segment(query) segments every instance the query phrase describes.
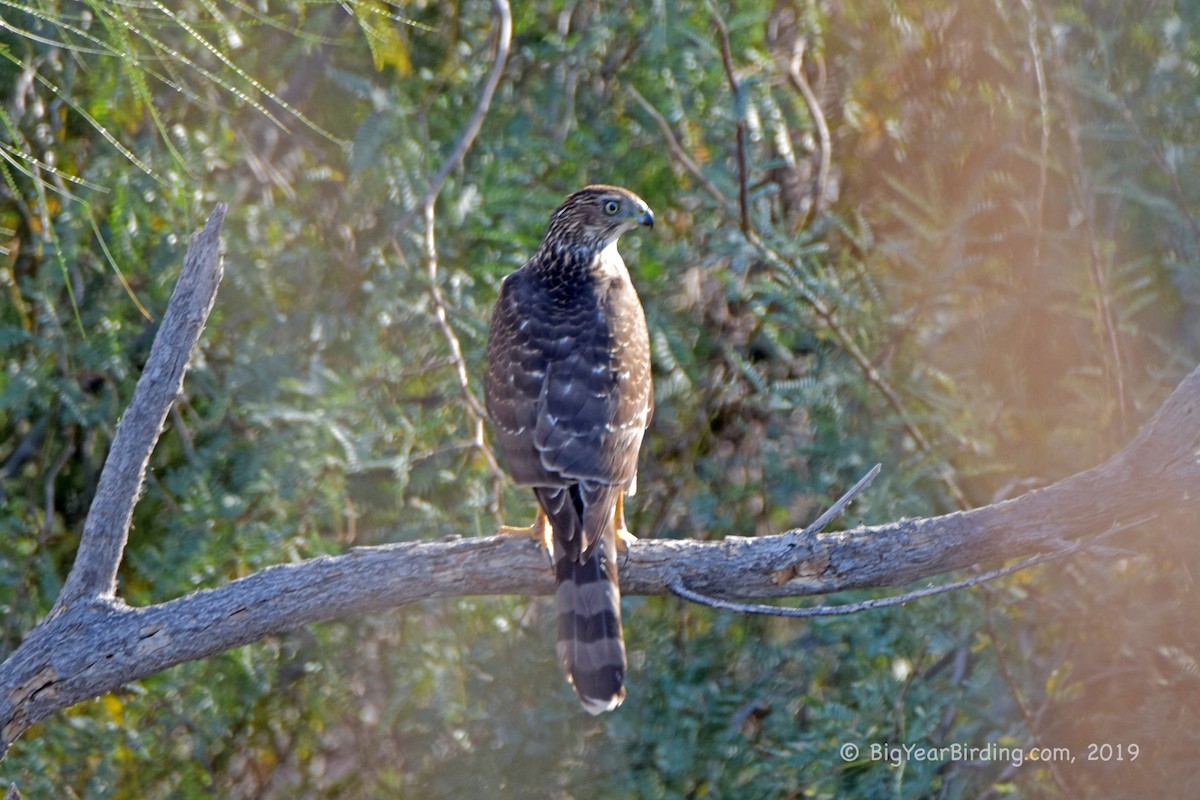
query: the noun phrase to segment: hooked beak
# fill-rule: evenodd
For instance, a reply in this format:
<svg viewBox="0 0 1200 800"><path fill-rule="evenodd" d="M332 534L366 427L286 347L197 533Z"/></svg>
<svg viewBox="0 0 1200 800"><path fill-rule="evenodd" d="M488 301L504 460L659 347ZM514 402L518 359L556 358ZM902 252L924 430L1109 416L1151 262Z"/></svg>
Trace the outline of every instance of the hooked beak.
<svg viewBox="0 0 1200 800"><path fill-rule="evenodd" d="M653 229L654 225L654 217L652 211L648 208L646 208L641 216L636 219L639 225Z"/></svg>

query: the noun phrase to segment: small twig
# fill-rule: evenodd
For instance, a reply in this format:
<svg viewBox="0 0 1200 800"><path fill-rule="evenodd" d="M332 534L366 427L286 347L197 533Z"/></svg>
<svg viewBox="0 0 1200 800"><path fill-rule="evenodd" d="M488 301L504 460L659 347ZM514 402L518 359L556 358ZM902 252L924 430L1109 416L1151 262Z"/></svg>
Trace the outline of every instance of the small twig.
<svg viewBox="0 0 1200 800"><path fill-rule="evenodd" d="M823 209L831 166L831 136L826 118L816 96L803 72L803 61L805 50L804 39L797 40L788 72L789 80L805 101L817 135L818 151L818 162L816 175L813 182L811 214L817 214Z"/></svg>
<svg viewBox="0 0 1200 800"><path fill-rule="evenodd" d="M985 619L985 627L992 644L991 651L994 655L1003 681L1016 705L1034 743L1039 748L1043 746L1043 738L1040 731L1040 727L1016 681L1008 662L1008 658L1002 650L994 622L995 613L992 600L985 591L983 598L986 612ZM1046 763L1052 778L1064 796L1071 796L1069 789L1055 768L1053 760L1048 760Z"/></svg>
<svg viewBox="0 0 1200 800"><path fill-rule="evenodd" d="M1200 244L1200 224L1191 210L1189 201L1181 186L1177 170L1170 167L1159 150L1147 138L1123 95L1116 91L1109 91L1108 96L1119 109L1123 118L1130 126L1144 154L1154 163L1156 167L1167 179L1178 210L1186 223L1193 237L1194 246Z"/></svg>
<svg viewBox="0 0 1200 800"><path fill-rule="evenodd" d="M493 0L493 11L496 21L496 47L491 70L482 88L471 117L461 133L452 152L434 176L425 194L417 205L421 210L435 202L450 173L460 165L473 144L487 114L507 61L512 35L512 17L508 0Z"/></svg>
<svg viewBox="0 0 1200 800"><path fill-rule="evenodd" d="M183 419L178 403L172 405L170 415L172 424L180 441L181 449L185 459L191 467L197 465L197 457L194 445L194 441Z"/></svg>
<svg viewBox="0 0 1200 800"><path fill-rule="evenodd" d="M454 367L461 390L472 414L480 417L486 414L483 406L470 388L469 377L460 343L448 320L447 305L439 285L439 267L436 243L434 206L431 202L424 205L424 239L428 278L430 283L430 292L434 305L434 317L446 339L451 352L450 361Z"/></svg>
<svg viewBox="0 0 1200 800"><path fill-rule="evenodd" d="M76 429L74 425L69 428L66 444L63 451L51 466L44 482L44 508L43 533L48 535L52 527L56 503L56 484L58 476L76 451Z"/></svg>
<svg viewBox="0 0 1200 800"><path fill-rule="evenodd" d="M484 456L493 474L502 475L499 464L486 442L485 429L486 410L471 388L468 371L460 342L448 320L447 305L439 285L439 269L436 243L434 197L424 205L424 237L430 292L434 305L434 316L451 352L451 361L454 367L460 390L472 420L474 429L473 436L474 444Z"/></svg>
<svg viewBox="0 0 1200 800"><path fill-rule="evenodd" d="M671 592L684 599L713 608L745 614L798 618L807 618L849 615L873 609L897 606L914 600L968 588L992 581L1045 562L1058 559L1087 549L1097 542L1123 530L1139 526L1157 517L1153 513L1127 523L1116 524L1108 530L1082 543L1078 543L1053 552L1035 555L1009 566L982 573L950 583L926 587L899 595L840 605L828 605L800 608L738 603L702 594L687 588L681 577L676 577L666 585Z"/></svg>
<svg viewBox="0 0 1200 800"><path fill-rule="evenodd" d="M8 458L0 466L0 478L10 478L16 475L27 462L34 458L43 442L49 426L49 419L52 414L48 411L38 419L11 451ZM0 494L0 500L4 495Z"/></svg>
<svg viewBox="0 0 1200 800"><path fill-rule="evenodd" d="M961 644L945 656L953 660L954 667L948 680L950 685L955 688L961 687L967 675L971 650L967 644ZM945 708L932 739L933 743L940 745L945 742L950 732L957 714L957 703L951 702ZM928 672L925 677L931 676L933 672Z"/></svg>
<svg viewBox="0 0 1200 800"><path fill-rule="evenodd" d="M816 315L819 321L834 337L856 364L869 384L876 388L901 419L905 431L922 452L931 453L933 448L921 429L914 423L900 395L887 381L858 345L849 331L843 326L834 309L802 284L792 287ZM662 134L670 154L728 214L737 216L738 210L705 175L679 142L668 122L633 86L628 85L630 93L643 109L654 119ZM938 477L959 509L964 510L972 506L947 464L939 470ZM752 231L745 232L746 239L768 262L778 266L791 267L787 260Z"/></svg>
<svg viewBox="0 0 1200 800"><path fill-rule="evenodd" d="M494 475L502 475L498 462L486 443L485 428L486 410L470 387L469 377L460 342L450 323L445 299L440 288L435 226L437 199L450 173L460 166L475 140L489 111L495 91L503 73L510 47L512 31L511 9L507 0L492 0L496 26L496 41L492 67L482 88L471 116L462 131L450 155L434 175L426 192L417 205L423 217L424 243L430 294L433 301L435 320L448 345L460 390L473 424L473 440ZM393 245L399 250L399 243Z"/></svg>
<svg viewBox="0 0 1200 800"><path fill-rule="evenodd" d="M484 432L485 409L470 387L469 377L459 340L448 320L447 305L439 286L435 223L435 206L437 198L449 173L461 163L475 139L490 108L491 101L506 62L511 36L511 14L507 0L494 0L493 6L497 19L497 40L493 67L483 88L472 116L463 131L453 152L434 177L420 205L424 218L424 235L431 296L435 307L435 318L448 344L461 391L474 423L474 441L487 460L493 472L500 472L498 463L486 444Z"/></svg>
<svg viewBox="0 0 1200 800"><path fill-rule="evenodd" d="M736 208L702 171L698 164L692 159L679 141L667 120L632 84L628 84L627 88L636 101L655 122L666 143L669 152L683 169L692 176L709 195L731 214L736 213Z"/></svg>
<svg viewBox="0 0 1200 800"><path fill-rule="evenodd" d="M749 184L746 142L747 138L746 123L741 85L736 75L727 25L715 4L710 0L709 8L720 38L723 65L730 90L734 96L737 113L735 136L735 153L738 172L738 202L740 227L744 234L749 235L753 232L750 219L749 206Z"/></svg>
<svg viewBox="0 0 1200 800"><path fill-rule="evenodd" d="M919 450L925 453L932 453L933 447L921 429L914 423L900 395L883 376L859 346L850 332L843 326L834 309L802 283L789 283L788 287L794 290L809 307L842 348L858 366L866 381L878 391L901 420L902 426ZM953 498L958 508L964 510L972 506L948 466L944 465L937 476ZM785 273L798 271L784 257L752 232L746 239L771 263L786 268Z"/></svg>
<svg viewBox="0 0 1200 800"><path fill-rule="evenodd" d="M842 324L833 308L803 285L796 285L795 289L861 370L866 380L880 392L902 421L905 431L922 452L931 453L933 448L921 429L914 423L900 395L885 379ZM672 156L727 212L738 216L743 234L748 242L774 265L787 265L787 259L764 242L750 225L746 201L746 174L740 171L740 205L732 204L705 175L679 142L667 120L632 84L627 88L638 103L656 122ZM958 508L964 510L972 506L947 464L943 466L937 475ZM736 95L738 86L728 45L728 33L720 16L710 2L710 8L718 28L722 33L723 59L728 79ZM746 165L742 160L739 170Z"/></svg>
<svg viewBox="0 0 1200 800"><path fill-rule="evenodd" d="M1061 92L1061 102L1067 129L1071 163L1072 183L1088 244L1090 276L1096 296L1096 310L1102 329L1107 356L1103 362L1104 372L1116 390L1118 417L1121 437L1127 434L1129 419L1129 401L1125 384L1123 363L1117 327L1107 286L1103 262L1093 220L1093 214L1088 202L1091 193L1084 161L1079 124L1075 114L1069 86ZM1056 39L1051 36L1051 51L1057 73L1068 76L1069 72ZM1054 24L1050 12L1043 8L1043 12L1048 18L1048 25Z"/></svg>
<svg viewBox="0 0 1200 800"><path fill-rule="evenodd" d="M1034 217L1036 224L1032 255L1029 262L1035 270L1040 267L1040 252L1043 235L1043 224L1045 200L1047 188L1050 135L1050 108L1047 83L1042 54L1038 38L1038 18L1032 4L1032 0L1021 0L1029 19L1029 47L1033 61L1038 93L1041 130L1039 162L1039 178Z"/></svg>
<svg viewBox="0 0 1200 800"><path fill-rule="evenodd" d="M804 536L813 534L822 530L834 519L842 514L846 507L871 484L881 471L882 465L877 463L873 468L866 473L860 480L845 493L827 510L801 531L799 535Z"/></svg>

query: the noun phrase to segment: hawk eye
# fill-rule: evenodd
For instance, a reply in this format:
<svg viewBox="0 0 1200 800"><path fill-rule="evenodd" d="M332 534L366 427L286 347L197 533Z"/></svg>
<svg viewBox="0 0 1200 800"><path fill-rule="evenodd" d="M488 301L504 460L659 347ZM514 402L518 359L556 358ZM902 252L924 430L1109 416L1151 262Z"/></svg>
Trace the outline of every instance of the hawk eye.
<svg viewBox="0 0 1200 800"><path fill-rule="evenodd" d="M614 199L609 199L604 202L603 208L606 215L614 215L620 210L620 203Z"/></svg>

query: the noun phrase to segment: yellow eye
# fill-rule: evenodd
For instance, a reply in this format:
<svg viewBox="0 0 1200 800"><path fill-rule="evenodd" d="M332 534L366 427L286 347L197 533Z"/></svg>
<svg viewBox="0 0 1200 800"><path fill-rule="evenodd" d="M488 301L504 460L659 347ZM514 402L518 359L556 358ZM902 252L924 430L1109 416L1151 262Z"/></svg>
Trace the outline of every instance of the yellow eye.
<svg viewBox="0 0 1200 800"><path fill-rule="evenodd" d="M609 199L604 202L603 208L605 213L611 216L617 214L620 209L620 203L614 199Z"/></svg>

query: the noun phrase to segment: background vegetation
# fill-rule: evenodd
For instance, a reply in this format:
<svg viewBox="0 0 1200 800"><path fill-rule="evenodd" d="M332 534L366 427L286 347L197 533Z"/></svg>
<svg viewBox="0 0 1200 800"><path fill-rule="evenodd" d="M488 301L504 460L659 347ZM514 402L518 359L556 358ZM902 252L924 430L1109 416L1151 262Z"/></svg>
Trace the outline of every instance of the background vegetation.
<svg viewBox="0 0 1200 800"><path fill-rule="evenodd" d="M949 0L612 3L540 0L516 4L511 55L478 139L437 202L437 270L430 270L418 202L470 116L495 48L491 4L328 0L0 0L0 645L10 650L49 607L70 565L100 464L166 304L186 240L217 200L229 201L226 276L214 319L156 457L120 579L130 603L157 602L276 563L383 541L490 533L501 518L520 523L533 507L492 468L437 312L436 285L476 395L489 312L500 278L530 255L560 198L586 182L617 182L642 194L664 224L623 242L652 325L658 406L629 523L643 537L715 537L778 532L803 523L878 460L886 467L848 525L986 504L1095 465L1121 445L1200 356L1200 103L1200 5L1178 2ZM31 797L564 797L1096 797L1130 793L1197 794L1196 522L1170 516L1099 555L1080 556L986 589L837 620L750 620L662 599L625 600L631 671L627 705L601 720L581 715L554 662L552 617L544 600L466 597L308 629L170 671L47 721L17 743L0 772ZM1072 747L1074 764L843 761L842 742ZM1089 762L1087 744L1138 745L1137 760Z"/></svg>

